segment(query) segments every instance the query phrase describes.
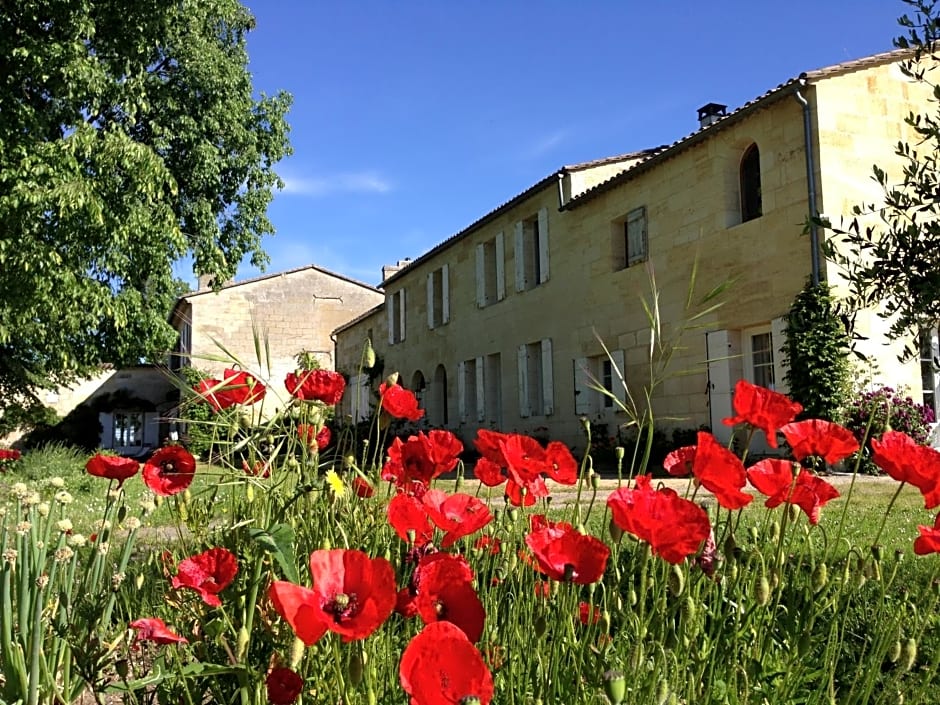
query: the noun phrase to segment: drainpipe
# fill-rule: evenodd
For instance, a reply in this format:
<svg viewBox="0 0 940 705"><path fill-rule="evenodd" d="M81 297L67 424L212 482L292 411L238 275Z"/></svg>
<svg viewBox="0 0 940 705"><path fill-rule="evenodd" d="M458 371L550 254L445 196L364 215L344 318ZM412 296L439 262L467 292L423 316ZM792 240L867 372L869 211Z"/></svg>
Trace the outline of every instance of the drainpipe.
<svg viewBox="0 0 940 705"><path fill-rule="evenodd" d="M794 96L801 105L803 114L804 140L805 159L807 175L807 189L809 213L811 219L810 226L812 281L814 286L818 286L820 282L819 239L819 228L814 220L818 215L816 198L815 167L812 143L812 128L809 102L799 91L807 86L805 75L799 78L798 88L794 91Z"/></svg>
<svg viewBox="0 0 940 705"><path fill-rule="evenodd" d="M565 176L563 172L560 171L557 173L558 195L559 210L563 209L565 205L564 192L564 180Z"/></svg>

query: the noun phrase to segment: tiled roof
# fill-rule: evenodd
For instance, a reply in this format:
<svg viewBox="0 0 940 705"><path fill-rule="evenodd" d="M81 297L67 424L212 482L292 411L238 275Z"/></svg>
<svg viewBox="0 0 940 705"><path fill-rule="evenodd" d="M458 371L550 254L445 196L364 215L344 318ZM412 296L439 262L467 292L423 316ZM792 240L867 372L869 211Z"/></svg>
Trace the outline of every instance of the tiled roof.
<svg viewBox="0 0 940 705"><path fill-rule="evenodd" d="M349 321L344 323L333 330L330 334L334 335L355 325L365 319L370 317L385 308L386 305L384 301Z"/></svg>
<svg viewBox="0 0 940 705"><path fill-rule="evenodd" d="M692 133L663 148L656 150L648 157L573 198L563 206L562 210L572 210L620 184L630 180L716 133L738 122L746 116L775 102L790 94L790 90L807 83L894 61L911 53L906 50L894 50L806 72L784 82L739 107L711 124Z"/></svg>

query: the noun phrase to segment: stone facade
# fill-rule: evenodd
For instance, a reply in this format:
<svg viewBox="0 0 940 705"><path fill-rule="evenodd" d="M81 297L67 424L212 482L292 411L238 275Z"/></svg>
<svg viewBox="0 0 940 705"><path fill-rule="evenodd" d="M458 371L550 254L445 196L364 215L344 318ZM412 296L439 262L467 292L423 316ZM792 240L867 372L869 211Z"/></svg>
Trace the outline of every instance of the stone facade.
<svg viewBox="0 0 940 705"><path fill-rule="evenodd" d="M324 369L335 369L333 329L383 301L383 294L375 288L315 266L309 266L226 285L217 291L205 289L186 295L179 300L171 316L171 322L180 334L177 350L171 357L171 367L190 364L215 376L234 364L271 383L272 400L285 394L283 383L286 374L296 369L298 355L305 352L314 356Z"/></svg>
<svg viewBox="0 0 940 705"><path fill-rule="evenodd" d="M337 329L337 368L355 375L364 338L371 337L387 372L400 371L402 383L421 394L429 425L452 428L469 440L480 427L544 434L583 448L583 416L614 431L632 418L592 386L606 387L624 405L642 410L651 378L651 324L641 299L652 302L651 283L655 278L661 335L655 339L671 350L667 371L655 375L651 399L653 414L676 428L709 425L720 438L731 433L719 420L731 414L732 387L741 376L786 391L781 353L784 315L812 272L810 240L803 232L810 214L806 143L810 144L817 212L836 220L857 204L877 200L878 192L870 177L872 163L889 167L897 140L913 138L903 117L926 107L928 93L902 77L896 52L803 74L670 146L622 158L560 169L384 281L385 305ZM886 324L873 313L860 316L860 333L868 336L872 380L921 391L920 366L898 364L896 347L883 345ZM732 282L719 307L696 319L678 343L675 339L684 322L701 309L686 309L694 270L693 302L724 282ZM832 264L821 261L819 273L839 291L844 284ZM802 99L808 102L809 130L805 131ZM622 370L627 390L617 380Z"/></svg>

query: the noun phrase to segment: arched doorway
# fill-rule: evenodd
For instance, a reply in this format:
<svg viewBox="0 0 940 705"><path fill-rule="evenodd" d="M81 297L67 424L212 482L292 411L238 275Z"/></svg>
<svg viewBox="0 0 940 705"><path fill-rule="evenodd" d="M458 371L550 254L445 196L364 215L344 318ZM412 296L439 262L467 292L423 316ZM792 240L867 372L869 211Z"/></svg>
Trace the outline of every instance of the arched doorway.
<svg viewBox="0 0 940 705"><path fill-rule="evenodd" d="M435 370L427 401L427 410L429 423L434 426L447 426L448 422L448 400L447 377L446 371L443 365L438 365Z"/></svg>

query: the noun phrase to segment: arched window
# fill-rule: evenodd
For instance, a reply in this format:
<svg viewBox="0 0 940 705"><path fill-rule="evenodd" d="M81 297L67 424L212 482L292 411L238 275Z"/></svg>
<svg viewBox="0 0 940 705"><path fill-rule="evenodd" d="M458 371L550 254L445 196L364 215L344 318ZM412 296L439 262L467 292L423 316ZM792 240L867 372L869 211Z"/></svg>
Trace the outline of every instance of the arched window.
<svg viewBox="0 0 940 705"><path fill-rule="evenodd" d="M448 423L448 400L447 377L446 371L443 365L438 365L435 370L432 382L430 386L430 397L428 401L427 409L429 418L429 423L434 426L446 426Z"/></svg>
<svg viewBox="0 0 940 705"><path fill-rule="evenodd" d="M762 212L760 160L759 150L756 144L751 144L745 151L740 164L741 221L745 222L760 217Z"/></svg>

